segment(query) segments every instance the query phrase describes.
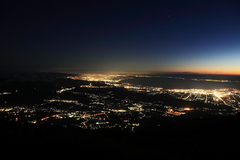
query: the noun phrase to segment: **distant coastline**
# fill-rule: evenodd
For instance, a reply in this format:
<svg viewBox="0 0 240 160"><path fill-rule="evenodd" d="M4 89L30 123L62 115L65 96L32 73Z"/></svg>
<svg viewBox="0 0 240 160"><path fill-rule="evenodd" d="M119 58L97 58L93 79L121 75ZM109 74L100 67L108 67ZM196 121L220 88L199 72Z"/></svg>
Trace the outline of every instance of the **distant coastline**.
<svg viewBox="0 0 240 160"><path fill-rule="evenodd" d="M167 89L189 89L193 88L200 89L214 89L229 88L233 88L240 89L240 84L238 80L239 77L234 77L234 79L233 80L233 76L224 76L224 80L229 80L229 82L219 82L212 80L214 81L199 81L193 80L195 77L190 78L190 74L187 78L185 76L176 78L177 77L168 78L170 77L135 77L132 79L123 80L122 82L130 83L130 84L146 86L159 87ZM201 79L200 80L206 77L206 76L197 75L199 76L197 77ZM208 79L209 77L214 78L218 78L219 80L219 77L209 76L208 75Z"/></svg>

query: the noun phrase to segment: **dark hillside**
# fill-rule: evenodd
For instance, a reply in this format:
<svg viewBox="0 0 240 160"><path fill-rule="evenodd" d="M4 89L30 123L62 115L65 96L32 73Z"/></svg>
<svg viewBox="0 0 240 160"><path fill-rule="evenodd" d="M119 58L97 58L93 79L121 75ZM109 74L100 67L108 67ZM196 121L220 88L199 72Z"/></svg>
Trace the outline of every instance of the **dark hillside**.
<svg viewBox="0 0 240 160"><path fill-rule="evenodd" d="M200 159L208 157L211 158L224 159L233 157L238 150L237 145L240 141L238 137L239 133L239 115L237 115L197 132L191 132L184 134L178 134L172 130L171 134L155 132L137 132L133 133L120 131L106 130L91 131L87 130L83 130L73 127L66 127L47 125L37 125L14 123L1 123L1 128L0 135L2 138L2 143L4 153L9 155L13 158L36 159L36 158L53 159L66 159L78 157L80 159L83 157L88 157L91 159L97 158L114 159L130 159L128 158L140 159Z"/></svg>

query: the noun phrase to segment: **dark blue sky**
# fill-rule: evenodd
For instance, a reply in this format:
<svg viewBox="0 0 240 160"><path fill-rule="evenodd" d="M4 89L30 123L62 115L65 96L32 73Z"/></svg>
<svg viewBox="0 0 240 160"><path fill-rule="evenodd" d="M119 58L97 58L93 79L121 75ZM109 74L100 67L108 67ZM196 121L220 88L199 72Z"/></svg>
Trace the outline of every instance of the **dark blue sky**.
<svg viewBox="0 0 240 160"><path fill-rule="evenodd" d="M145 73L168 72L191 72L215 74L240 74L240 3L236 0L193 0L187 0L145 1L141 0L133 1L122 1L104 0L100 1L82 0L69 1L58 0L54 1L34 0L2 0L1 7L0 65L1 71L19 71L23 72L32 71L62 72L81 73Z"/></svg>

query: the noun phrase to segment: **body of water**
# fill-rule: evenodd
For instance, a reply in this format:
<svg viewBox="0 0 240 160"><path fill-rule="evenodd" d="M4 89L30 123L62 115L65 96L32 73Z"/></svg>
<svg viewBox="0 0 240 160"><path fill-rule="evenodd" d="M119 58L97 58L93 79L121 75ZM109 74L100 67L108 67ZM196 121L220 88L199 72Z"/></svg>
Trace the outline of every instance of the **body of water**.
<svg viewBox="0 0 240 160"><path fill-rule="evenodd" d="M149 77L135 77L137 78L121 81L123 82L130 83L130 84L146 86L161 87L167 89L193 89L191 88L200 89L214 89L229 88L233 88L240 89L240 83L230 82L220 82L202 81L186 80L182 79L158 77L157 78Z"/></svg>

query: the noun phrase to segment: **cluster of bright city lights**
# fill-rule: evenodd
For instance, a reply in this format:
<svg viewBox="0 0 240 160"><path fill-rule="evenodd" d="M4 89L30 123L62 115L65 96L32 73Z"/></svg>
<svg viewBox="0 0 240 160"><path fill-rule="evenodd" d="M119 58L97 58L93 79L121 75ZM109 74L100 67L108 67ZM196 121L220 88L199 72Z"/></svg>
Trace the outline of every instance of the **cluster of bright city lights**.
<svg viewBox="0 0 240 160"><path fill-rule="evenodd" d="M181 99L189 101L200 101L206 103L210 103L216 105L224 105L229 106L238 110L238 109L240 106L240 91L236 89L229 88L225 88L223 89L206 90L202 89L170 89L168 90L169 94L179 99Z"/></svg>
<svg viewBox="0 0 240 160"><path fill-rule="evenodd" d="M23 104L22 106L7 106L0 108L0 112L3 112L3 117L10 121L23 121L29 123L37 123L60 124L64 126L71 125L77 126L84 129L90 129L92 130L104 128L119 128L125 130L133 131L142 126L141 121L154 115L169 117L184 115L193 110L201 110L213 115L235 115L240 107L240 90L229 88L212 90L200 89L166 89L158 87L135 85L121 82L123 80L130 79L136 77L152 77L145 75L132 75L128 76L124 75L84 75L84 77L70 76L65 78L77 80L88 80L90 84L71 87L63 87L56 91L58 98L52 99L46 99L43 103L32 106L27 106ZM134 101L128 98L118 99L115 96L113 90L119 87L124 88L130 91L141 93L151 96L162 94L167 94L179 99L187 101L197 101L208 104L203 107L177 106L169 106L160 101L149 102L139 101ZM85 96L88 102L84 102L74 99L68 99L60 98L63 93L73 94L77 97L81 95ZM94 86L94 81L99 81L104 82ZM10 92L2 92L0 95L11 94ZM97 92L101 90L106 90L106 93Z"/></svg>
<svg viewBox="0 0 240 160"><path fill-rule="evenodd" d="M135 85L127 83L119 83L123 80L127 79L131 79L135 77L155 77L153 78L160 77L186 80L185 78L179 77L160 76L138 75L131 75L127 76L127 75L122 76L118 75L94 75L88 74L90 75L85 75L85 80L93 80L98 81L111 82L112 83L107 83L118 87L123 87L132 91L143 92L145 92L151 94L167 93L179 99L181 99L189 101L200 101L206 103L210 103L216 105L225 105L233 108L237 110L240 108L240 91L236 89L230 88L216 89L212 90L206 89L164 89L160 87L143 86L139 85ZM192 79L190 80L199 81L207 81L218 82L227 83L225 82L239 83L239 81L220 80L208 79ZM114 79L114 81L111 80Z"/></svg>

